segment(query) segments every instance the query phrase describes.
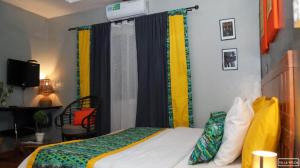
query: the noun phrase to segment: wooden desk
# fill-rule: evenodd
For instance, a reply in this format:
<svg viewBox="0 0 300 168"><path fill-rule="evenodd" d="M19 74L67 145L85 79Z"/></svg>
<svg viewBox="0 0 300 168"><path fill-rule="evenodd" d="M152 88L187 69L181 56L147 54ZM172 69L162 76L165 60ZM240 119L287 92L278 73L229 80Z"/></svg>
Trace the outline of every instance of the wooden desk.
<svg viewBox="0 0 300 168"><path fill-rule="evenodd" d="M58 109L62 108L62 106L58 106L44 107L33 107L17 106L10 106L6 107L0 107L0 111L4 111L19 112L33 111L46 110Z"/></svg>
<svg viewBox="0 0 300 168"><path fill-rule="evenodd" d="M13 117L14 129L15 134L17 134L17 129L22 122L23 122L25 117L30 118L30 123L29 123L32 128L33 125L33 131L34 129L34 122L32 118L32 115L36 112L42 110L57 110L63 107L61 106L41 107L34 107L16 106L9 106L7 107L0 107L0 112L12 112ZM49 126L51 126L52 120L52 119L50 116Z"/></svg>

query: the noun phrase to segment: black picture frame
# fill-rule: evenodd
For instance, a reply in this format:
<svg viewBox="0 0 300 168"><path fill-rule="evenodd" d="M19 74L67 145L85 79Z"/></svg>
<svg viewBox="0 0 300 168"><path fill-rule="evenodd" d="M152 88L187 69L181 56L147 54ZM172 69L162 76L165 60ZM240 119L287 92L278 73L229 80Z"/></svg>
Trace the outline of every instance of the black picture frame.
<svg viewBox="0 0 300 168"><path fill-rule="evenodd" d="M230 48L226 49L222 49L222 67L223 71L239 70L238 69L238 52L237 48Z"/></svg>
<svg viewBox="0 0 300 168"><path fill-rule="evenodd" d="M236 31L235 18L231 18L227 19L223 19L219 20L220 31L220 35L221 41L232 40L236 39Z"/></svg>

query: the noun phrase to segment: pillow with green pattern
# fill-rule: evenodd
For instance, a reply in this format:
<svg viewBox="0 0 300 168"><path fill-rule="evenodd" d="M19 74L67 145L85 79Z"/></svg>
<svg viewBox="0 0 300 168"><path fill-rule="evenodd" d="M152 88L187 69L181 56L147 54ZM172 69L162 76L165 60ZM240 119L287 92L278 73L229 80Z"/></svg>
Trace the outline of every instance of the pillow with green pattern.
<svg viewBox="0 0 300 168"><path fill-rule="evenodd" d="M189 160L188 164L193 165L199 163L210 162L208 161L212 160L217 153L220 146L222 142L222 140L224 129L224 124L226 116L226 112L212 112L209 119L205 126L204 131L202 135L198 140L190 157Z"/></svg>

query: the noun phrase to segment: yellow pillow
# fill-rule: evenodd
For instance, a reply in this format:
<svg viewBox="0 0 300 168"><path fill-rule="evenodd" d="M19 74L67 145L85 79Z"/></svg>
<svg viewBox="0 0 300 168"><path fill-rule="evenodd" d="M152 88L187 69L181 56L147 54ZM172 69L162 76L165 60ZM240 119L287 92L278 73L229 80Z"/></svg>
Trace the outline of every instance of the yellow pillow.
<svg viewBox="0 0 300 168"><path fill-rule="evenodd" d="M276 152L279 141L280 135L280 115L278 102L277 98L273 97L272 99L268 100L265 98L258 100L263 101L260 105L256 107L256 112L249 128L246 136L244 142L242 154L242 168L250 168L252 163L252 152L256 150L260 150L271 151Z"/></svg>
<svg viewBox="0 0 300 168"><path fill-rule="evenodd" d="M261 108L265 105L266 105L266 101L265 103L266 99L266 97L263 96L258 98L253 102L252 106L255 113Z"/></svg>

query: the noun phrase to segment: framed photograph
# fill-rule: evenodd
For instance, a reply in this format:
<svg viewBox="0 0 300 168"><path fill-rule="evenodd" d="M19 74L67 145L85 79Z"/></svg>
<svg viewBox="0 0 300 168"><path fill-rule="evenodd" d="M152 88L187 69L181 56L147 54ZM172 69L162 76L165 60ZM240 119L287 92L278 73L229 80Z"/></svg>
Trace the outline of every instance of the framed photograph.
<svg viewBox="0 0 300 168"><path fill-rule="evenodd" d="M223 69L224 71L231 70L238 70L238 57L237 48L233 48L229 49L223 49L222 52L222 63Z"/></svg>
<svg viewBox="0 0 300 168"><path fill-rule="evenodd" d="M220 22L221 41L222 39L222 41L226 40L229 40L236 39L235 21L235 19L233 18L231 19L226 19L218 21Z"/></svg>

